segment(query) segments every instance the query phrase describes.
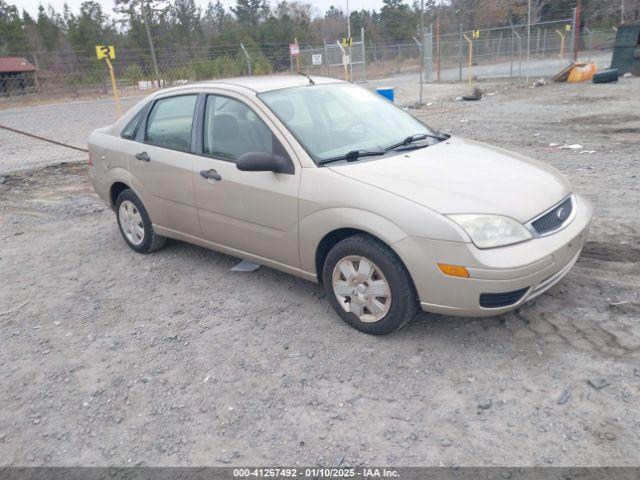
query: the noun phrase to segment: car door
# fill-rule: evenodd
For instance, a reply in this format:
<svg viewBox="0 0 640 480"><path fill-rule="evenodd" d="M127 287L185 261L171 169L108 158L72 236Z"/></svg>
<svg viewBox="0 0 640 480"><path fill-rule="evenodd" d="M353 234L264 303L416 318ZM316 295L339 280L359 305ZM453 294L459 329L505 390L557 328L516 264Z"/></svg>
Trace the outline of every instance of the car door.
<svg viewBox="0 0 640 480"><path fill-rule="evenodd" d="M229 94L208 94L202 100L198 128L203 133L198 137L200 154L194 162L194 186L197 206L203 237L214 243L296 268L299 268L298 237L298 194L300 179L300 168L290 148L285 148L286 140L273 126L268 118L257 109L250 107L242 97ZM238 171L235 161L247 152L264 152L285 156L294 166L294 174Z"/></svg>
<svg viewBox="0 0 640 480"><path fill-rule="evenodd" d="M140 196L155 226L196 236L201 234L195 203L192 175L194 157L192 153L192 130L198 95L193 93L159 97L148 107L136 134L135 141L127 141L125 147L133 188Z"/></svg>

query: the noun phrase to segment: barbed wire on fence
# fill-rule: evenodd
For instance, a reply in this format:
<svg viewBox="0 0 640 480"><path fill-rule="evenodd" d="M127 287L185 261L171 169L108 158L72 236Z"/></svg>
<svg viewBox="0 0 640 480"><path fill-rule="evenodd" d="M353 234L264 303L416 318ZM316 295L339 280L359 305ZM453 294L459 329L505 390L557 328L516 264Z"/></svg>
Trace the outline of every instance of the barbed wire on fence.
<svg viewBox="0 0 640 480"><path fill-rule="evenodd" d="M342 67L344 54L333 41L320 45L301 45L299 59L294 62L289 52L289 45L273 44L197 46L184 50L160 49L156 51L162 86L168 86L217 78L290 72L298 67L306 73L363 81L403 73L419 72L421 43L416 38L384 43L367 43L365 35L365 41L356 37L358 44L351 47L347 75ZM0 76L0 97L12 97L28 95L40 97L93 94L107 95L111 87L108 74L101 61L96 60L94 52L26 52L20 55L33 65L33 71ZM508 67L485 69L484 77L519 76L523 74L522 62L527 56L526 44L527 24L480 29L473 41L473 66L487 66L508 63ZM533 24L530 28L529 58L568 61L574 39L572 19L566 18ZM137 48L119 50L113 63L118 86L127 91L142 91L158 87L149 50ZM450 72L444 78L448 80L463 79L469 66L465 63L470 47L462 36L473 32L461 31L440 34L438 53L432 50L429 65L437 56L441 69L458 69L458 76ZM612 49L614 30L591 30L584 27L577 38L581 49L588 56ZM431 71L426 80L435 80Z"/></svg>

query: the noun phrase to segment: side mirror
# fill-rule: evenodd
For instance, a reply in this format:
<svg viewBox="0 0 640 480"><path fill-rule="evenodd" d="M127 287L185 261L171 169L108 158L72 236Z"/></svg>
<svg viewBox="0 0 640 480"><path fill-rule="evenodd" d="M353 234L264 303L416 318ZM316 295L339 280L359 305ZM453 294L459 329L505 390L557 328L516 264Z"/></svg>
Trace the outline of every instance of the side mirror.
<svg viewBox="0 0 640 480"><path fill-rule="evenodd" d="M237 158L236 167L242 171L270 171L275 173L294 174L294 168L291 160L280 155L275 155L264 152L249 152Z"/></svg>

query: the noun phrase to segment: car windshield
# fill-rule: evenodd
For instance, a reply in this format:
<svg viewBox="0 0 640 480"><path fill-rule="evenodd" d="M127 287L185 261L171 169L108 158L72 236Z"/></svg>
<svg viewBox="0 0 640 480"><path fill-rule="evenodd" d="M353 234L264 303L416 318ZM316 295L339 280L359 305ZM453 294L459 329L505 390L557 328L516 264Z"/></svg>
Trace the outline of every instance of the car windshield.
<svg viewBox="0 0 640 480"><path fill-rule="evenodd" d="M427 141L438 134L401 109L382 97L357 86L348 84L327 84L290 88L263 93L259 96L288 128L317 164L358 152L378 152L402 142L410 136L427 136L419 139Z"/></svg>

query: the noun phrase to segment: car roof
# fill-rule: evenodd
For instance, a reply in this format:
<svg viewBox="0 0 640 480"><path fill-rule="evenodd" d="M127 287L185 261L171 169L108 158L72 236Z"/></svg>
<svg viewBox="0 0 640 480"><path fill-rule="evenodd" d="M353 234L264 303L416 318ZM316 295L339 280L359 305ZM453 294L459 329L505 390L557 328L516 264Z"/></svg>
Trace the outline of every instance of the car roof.
<svg viewBox="0 0 640 480"><path fill-rule="evenodd" d="M202 88L203 89L219 86L229 88L249 89L257 93L296 87L302 87L310 84L309 78L303 75L287 75L273 75L255 76L237 77L225 79L221 79L191 84L176 88L176 90L185 88L194 89ZM315 84L346 83L342 80L332 78L316 76L310 76ZM162 90L163 93L173 89Z"/></svg>

